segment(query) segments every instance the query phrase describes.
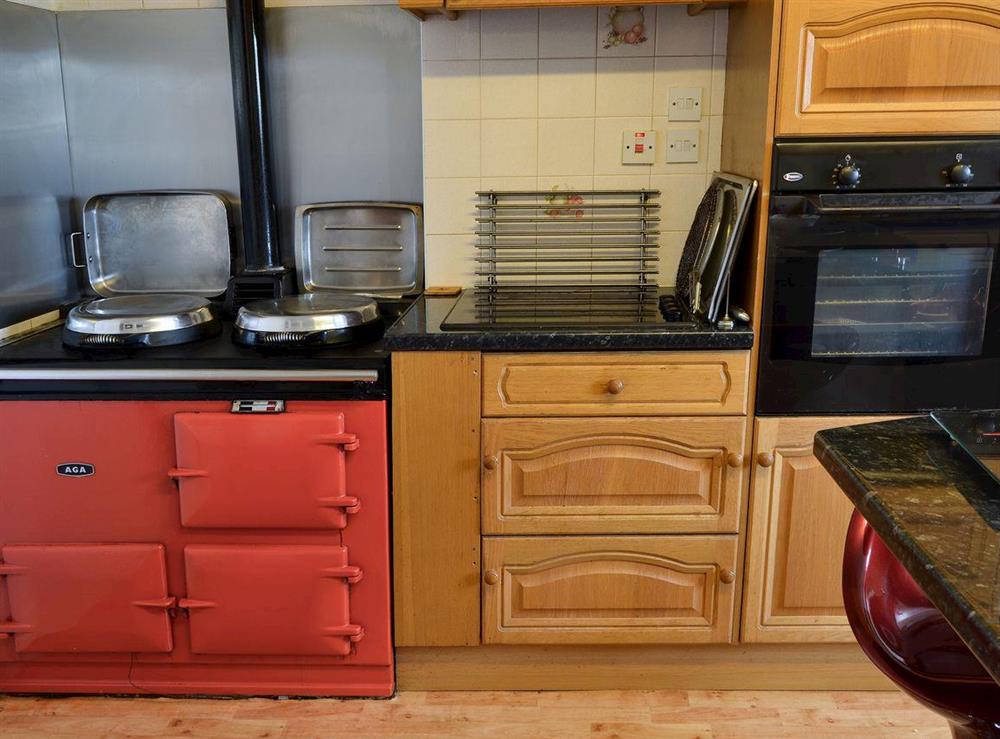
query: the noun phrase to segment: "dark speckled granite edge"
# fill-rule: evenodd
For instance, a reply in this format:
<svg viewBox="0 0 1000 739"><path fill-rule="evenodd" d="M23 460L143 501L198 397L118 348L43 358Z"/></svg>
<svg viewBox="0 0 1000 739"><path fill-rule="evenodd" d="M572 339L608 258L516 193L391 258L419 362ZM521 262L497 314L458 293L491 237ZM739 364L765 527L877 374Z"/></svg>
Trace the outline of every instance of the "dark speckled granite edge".
<svg viewBox="0 0 1000 739"><path fill-rule="evenodd" d="M729 334L721 332L655 332L633 333L612 331L587 333L563 331L548 332L524 330L516 331L453 332L433 334L386 334L385 345L391 351L451 350L498 351L650 350L678 349L685 350L743 350L752 348L753 336L749 331Z"/></svg>
<svg viewBox="0 0 1000 739"><path fill-rule="evenodd" d="M887 546L904 566L925 593L994 678L1000 683L1000 646L986 621L960 592L949 583L926 552L894 518L891 511L882 503L877 490L869 485L838 446L836 438L842 429L831 429L816 433L814 444L814 454ZM922 438L926 442L934 435L940 437L940 443L948 444L948 437L928 416L866 425L874 427L884 427L891 424L911 426L913 434ZM862 427L852 427L856 432Z"/></svg>
<svg viewBox="0 0 1000 739"><path fill-rule="evenodd" d="M753 347L753 330L747 326L725 331L708 325L664 324L662 330L581 330L577 329L521 328L509 330L457 331L443 330L440 325L455 302L454 298L428 298L421 296L401 318L387 330L383 340L385 347L391 351L501 351L675 350L747 350Z"/></svg>

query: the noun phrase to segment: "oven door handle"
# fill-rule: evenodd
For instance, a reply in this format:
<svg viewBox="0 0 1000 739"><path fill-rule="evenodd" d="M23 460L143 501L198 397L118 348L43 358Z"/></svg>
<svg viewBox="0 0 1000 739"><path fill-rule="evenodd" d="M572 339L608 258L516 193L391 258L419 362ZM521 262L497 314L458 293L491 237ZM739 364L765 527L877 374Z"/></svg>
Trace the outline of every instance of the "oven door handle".
<svg viewBox="0 0 1000 739"><path fill-rule="evenodd" d="M815 212L822 214L857 214L880 213L926 213L949 212L979 213L988 212L1000 212L1000 204L990 204L968 205L957 204L937 205L889 206L837 206L831 207L818 204Z"/></svg>

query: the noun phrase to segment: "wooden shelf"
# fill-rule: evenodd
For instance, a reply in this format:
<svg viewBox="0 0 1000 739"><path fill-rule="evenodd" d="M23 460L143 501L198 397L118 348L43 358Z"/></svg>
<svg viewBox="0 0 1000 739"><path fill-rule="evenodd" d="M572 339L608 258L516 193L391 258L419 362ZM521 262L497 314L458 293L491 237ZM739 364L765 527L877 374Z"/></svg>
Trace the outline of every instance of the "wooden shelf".
<svg viewBox="0 0 1000 739"><path fill-rule="evenodd" d="M399 0L400 7L412 13L423 21L427 15L442 14L452 20L458 17L458 12L464 10L481 10L527 8L600 6L621 5L620 0L597 1L591 0ZM687 5L689 15L696 15L706 10L714 10L744 4L747 0L703 0L699 3L688 0L649 0L642 4L653 5Z"/></svg>

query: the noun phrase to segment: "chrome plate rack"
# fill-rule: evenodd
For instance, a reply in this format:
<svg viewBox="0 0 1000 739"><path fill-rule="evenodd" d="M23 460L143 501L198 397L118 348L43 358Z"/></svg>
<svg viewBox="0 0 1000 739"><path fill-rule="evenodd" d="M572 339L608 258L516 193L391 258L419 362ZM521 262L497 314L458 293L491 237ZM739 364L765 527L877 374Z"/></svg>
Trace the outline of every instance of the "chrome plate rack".
<svg viewBox="0 0 1000 739"><path fill-rule="evenodd" d="M584 307L607 314L642 312L657 295L659 217L658 190L568 190L478 191L476 276L475 291L478 304L484 309L515 313L524 308L536 314L540 306L549 305L554 312L579 310Z"/></svg>

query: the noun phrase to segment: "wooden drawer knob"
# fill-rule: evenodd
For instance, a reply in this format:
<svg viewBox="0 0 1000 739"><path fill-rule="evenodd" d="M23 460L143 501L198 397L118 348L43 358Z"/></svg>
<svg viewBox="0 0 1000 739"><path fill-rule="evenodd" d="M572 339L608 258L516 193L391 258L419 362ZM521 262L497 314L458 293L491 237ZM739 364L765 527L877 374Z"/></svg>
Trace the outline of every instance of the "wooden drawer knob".
<svg viewBox="0 0 1000 739"><path fill-rule="evenodd" d="M494 570L488 570L484 576L484 581L489 585L497 585L500 581L500 577L499 573Z"/></svg>
<svg viewBox="0 0 1000 739"><path fill-rule="evenodd" d="M729 452L726 457L726 462L730 467L737 468L741 466L743 462L743 455L739 453L735 452Z"/></svg>
<svg viewBox="0 0 1000 739"><path fill-rule="evenodd" d="M484 467L488 470L494 470L498 468L499 462L498 457L492 455L485 458L483 462Z"/></svg>
<svg viewBox="0 0 1000 739"><path fill-rule="evenodd" d="M773 465L774 461L774 457L773 453L769 452L760 452L757 456L757 462L759 466L764 467L769 467Z"/></svg>
<svg viewBox="0 0 1000 739"><path fill-rule="evenodd" d="M720 573L720 581L724 584L732 584L735 580L736 576L734 570L724 569Z"/></svg>
<svg viewBox="0 0 1000 739"><path fill-rule="evenodd" d="M613 395L617 395L623 392L625 386L623 381L619 379L615 379L608 382L606 388L608 393Z"/></svg>

